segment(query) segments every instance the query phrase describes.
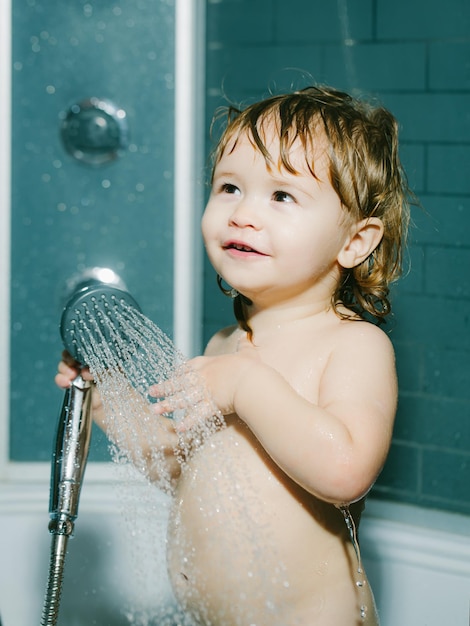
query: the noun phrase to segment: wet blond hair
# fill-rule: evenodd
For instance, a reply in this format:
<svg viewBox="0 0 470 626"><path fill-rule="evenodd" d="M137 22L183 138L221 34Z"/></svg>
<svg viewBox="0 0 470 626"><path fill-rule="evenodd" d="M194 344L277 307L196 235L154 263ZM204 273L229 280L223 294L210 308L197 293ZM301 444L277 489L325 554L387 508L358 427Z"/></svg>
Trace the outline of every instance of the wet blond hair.
<svg viewBox="0 0 470 626"><path fill-rule="evenodd" d="M315 178L314 143L327 137L330 181L341 202L348 217L355 222L371 217L378 217L384 225L383 238L368 258L354 268L343 268L337 287L332 297L332 306L340 317L352 317L344 311L344 307L353 312L353 316L381 323L390 312L389 286L402 272L403 253L409 221L409 200L412 196L398 154L398 123L388 110L356 99L347 94L328 87L313 86L289 94L273 96L249 106L243 110L232 107L227 108L227 123L213 156L213 169L225 152L234 149L240 136L247 135L266 160L268 167L275 165L294 174L298 174L290 159L290 152L294 142L301 141L308 169ZM275 163L263 139L266 128L277 131L280 144L279 163ZM234 298L235 314L241 326L251 334L246 318L246 306L250 302L241 294Z"/></svg>

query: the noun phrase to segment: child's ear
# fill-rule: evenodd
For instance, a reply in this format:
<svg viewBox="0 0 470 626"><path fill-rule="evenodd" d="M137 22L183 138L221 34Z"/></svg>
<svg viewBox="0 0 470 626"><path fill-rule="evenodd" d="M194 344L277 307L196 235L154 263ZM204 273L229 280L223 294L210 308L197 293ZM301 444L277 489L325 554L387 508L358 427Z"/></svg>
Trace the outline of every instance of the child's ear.
<svg viewBox="0 0 470 626"><path fill-rule="evenodd" d="M340 265L344 268L352 268L361 264L375 249L379 244L382 239L384 230L383 223L379 218L371 217L356 223L352 226L349 236L339 254L337 259Z"/></svg>

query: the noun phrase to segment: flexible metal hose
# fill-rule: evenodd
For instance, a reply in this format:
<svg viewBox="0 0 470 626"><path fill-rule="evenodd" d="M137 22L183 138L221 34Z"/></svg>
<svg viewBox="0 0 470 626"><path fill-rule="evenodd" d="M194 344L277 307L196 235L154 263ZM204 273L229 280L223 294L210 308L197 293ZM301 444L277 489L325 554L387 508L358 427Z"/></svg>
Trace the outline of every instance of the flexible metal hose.
<svg viewBox="0 0 470 626"><path fill-rule="evenodd" d="M63 578L65 557L69 535L53 535L51 547L48 581L42 615L41 626L56 626L59 612Z"/></svg>

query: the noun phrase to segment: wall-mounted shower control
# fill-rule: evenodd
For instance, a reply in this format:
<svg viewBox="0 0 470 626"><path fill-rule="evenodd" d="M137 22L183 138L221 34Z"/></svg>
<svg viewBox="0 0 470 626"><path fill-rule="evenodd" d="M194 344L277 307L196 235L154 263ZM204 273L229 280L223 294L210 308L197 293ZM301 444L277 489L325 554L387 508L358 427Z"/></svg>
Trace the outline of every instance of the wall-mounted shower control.
<svg viewBox="0 0 470 626"><path fill-rule="evenodd" d="M62 114L61 137L65 148L75 159L88 165L97 166L105 164L118 158L127 146L128 140L128 126L126 112L109 100L93 97L73 104Z"/></svg>

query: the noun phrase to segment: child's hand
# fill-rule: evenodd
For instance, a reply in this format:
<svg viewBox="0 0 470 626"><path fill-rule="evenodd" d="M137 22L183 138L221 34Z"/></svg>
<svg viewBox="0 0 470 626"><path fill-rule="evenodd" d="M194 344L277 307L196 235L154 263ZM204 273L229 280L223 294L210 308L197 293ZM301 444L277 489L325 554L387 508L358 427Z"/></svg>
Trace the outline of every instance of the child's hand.
<svg viewBox="0 0 470 626"><path fill-rule="evenodd" d="M58 371L55 377L55 383L61 388L69 388L72 382L80 373L84 380L93 380L89 370L87 367L83 368L81 364L74 360L68 352L64 351L62 354L62 360L58 366Z"/></svg>
<svg viewBox="0 0 470 626"><path fill-rule="evenodd" d="M176 374L171 380L152 386L149 390L149 395L160 400L152 406L154 412L161 415L177 411L181 411L183 415L182 420L174 425L177 431L187 430L197 421L213 416L218 411L223 415L229 415L235 412L234 402L235 394L240 377L246 374L247 367L252 367L256 360L250 350L244 350L236 353L217 356L205 356L197 357L187 362Z"/></svg>
<svg viewBox="0 0 470 626"><path fill-rule="evenodd" d="M57 386L63 389L69 388L73 380L80 374L84 380L93 381L93 377L90 372L88 367L84 367L79 363L65 350L62 354L62 360L58 366L58 371L55 377L55 382ZM93 385L92 402L93 420L103 429L105 429L105 419L101 397L97 389Z"/></svg>

